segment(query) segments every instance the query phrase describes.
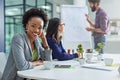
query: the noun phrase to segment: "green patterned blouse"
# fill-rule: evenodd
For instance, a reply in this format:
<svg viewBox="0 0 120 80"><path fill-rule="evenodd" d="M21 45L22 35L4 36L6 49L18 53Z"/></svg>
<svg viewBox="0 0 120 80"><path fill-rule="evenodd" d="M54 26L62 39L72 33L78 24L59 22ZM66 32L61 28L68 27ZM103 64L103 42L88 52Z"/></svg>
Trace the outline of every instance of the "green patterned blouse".
<svg viewBox="0 0 120 80"><path fill-rule="evenodd" d="M32 60L34 61L38 59L38 53L36 49L32 51Z"/></svg>

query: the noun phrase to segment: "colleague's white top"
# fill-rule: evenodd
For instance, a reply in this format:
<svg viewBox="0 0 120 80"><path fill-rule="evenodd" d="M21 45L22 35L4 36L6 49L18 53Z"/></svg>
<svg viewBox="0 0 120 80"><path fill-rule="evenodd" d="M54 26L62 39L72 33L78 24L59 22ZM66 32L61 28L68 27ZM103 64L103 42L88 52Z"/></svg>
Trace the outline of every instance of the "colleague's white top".
<svg viewBox="0 0 120 80"><path fill-rule="evenodd" d="M18 75L21 77L32 79L43 80L41 79L45 80L43 79L48 80L120 80L120 76L117 70L117 67L113 67L113 70L109 71L96 69L84 68L80 65L78 61L73 60L70 60L66 61L53 61L54 64L57 65L55 64L62 65L70 65L73 67L69 68L54 68L50 70L44 70L43 64L42 66L35 67L34 69L22 71L18 71ZM119 60L120 62L120 55L113 55L109 54L111 55L106 55L103 57L109 57L114 58L114 63L116 63L117 61L117 64ZM105 67L107 67L103 64L105 63L97 63L97 65L101 65ZM85 64L83 65L87 65L89 64ZM95 65L94 63L93 65Z"/></svg>

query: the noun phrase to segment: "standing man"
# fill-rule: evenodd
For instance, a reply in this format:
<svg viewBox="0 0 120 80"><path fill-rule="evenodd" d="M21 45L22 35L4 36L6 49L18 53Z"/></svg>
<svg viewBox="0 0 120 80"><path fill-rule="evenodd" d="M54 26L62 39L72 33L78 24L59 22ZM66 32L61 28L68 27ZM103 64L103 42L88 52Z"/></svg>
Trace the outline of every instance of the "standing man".
<svg viewBox="0 0 120 80"><path fill-rule="evenodd" d="M96 11L95 23L93 23L90 19L88 15L86 15L87 20L88 22L91 26L92 27L87 27L86 30L92 32L92 35L94 39L94 47L95 49L99 47L98 46L97 44L99 43L103 43L101 44L105 46L106 39L105 34L107 34L108 30L108 24L109 22L108 17L105 11L99 7L100 1L101 0L88 0L89 4L90 7L92 12L95 12ZM103 47L99 53L104 53L104 50Z"/></svg>

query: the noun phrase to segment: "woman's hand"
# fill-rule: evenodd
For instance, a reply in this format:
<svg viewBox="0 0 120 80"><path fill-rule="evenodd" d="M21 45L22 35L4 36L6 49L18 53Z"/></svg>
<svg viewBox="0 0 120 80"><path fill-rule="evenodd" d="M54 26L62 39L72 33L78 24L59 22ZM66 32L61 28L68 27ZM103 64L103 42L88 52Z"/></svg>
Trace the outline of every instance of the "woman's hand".
<svg viewBox="0 0 120 80"><path fill-rule="evenodd" d="M43 64L43 61L39 60L38 61L34 61L31 63L35 66L38 66Z"/></svg>
<svg viewBox="0 0 120 80"><path fill-rule="evenodd" d="M42 32L40 36L39 36L42 40L44 48L44 49L48 50L49 48L46 38L43 32Z"/></svg>
<svg viewBox="0 0 120 80"><path fill-rule="evenodd" d="M76 53L78 54L78 58L82 58L82 57L81 53Z"/></svg>
<svg viewBox="0 0 120 80"><path fill-rule="evenodd" d="M44 33L43 32L38 36L42 39L46 38L45 37Z"/></svg>

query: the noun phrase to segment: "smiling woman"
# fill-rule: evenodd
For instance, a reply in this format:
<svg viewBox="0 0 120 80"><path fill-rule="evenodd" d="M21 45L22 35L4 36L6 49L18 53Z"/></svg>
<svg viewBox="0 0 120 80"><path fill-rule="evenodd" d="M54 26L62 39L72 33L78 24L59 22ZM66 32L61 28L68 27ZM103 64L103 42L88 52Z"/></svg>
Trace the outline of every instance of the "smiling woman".
<svg viewBox="0 0 120 80"><path fill-rule="evenodd" d="M51 49L50 51L44 34L42 30L43 30L44 26L45 27L48 20L47 21L47 16L42 9L39 9L33 8L29 10L23 15L23 21L22 19L23 26L25 30L25 32L24 33L15 35L12 40L10 53L8 59L4 72L2 78L2 80L23 80L23 78L17 76L17 72L18 70L22 71L20 70L25 70L33 68L35 66L41 65L44 62L41 60L45 60L47 59L46 56L48 57L50 56L51 58ZM43 48L40 44L38 38L41 38L43 42ZM47 54L49 55L46 55Z"/></svg>
<svg viewBox="0 0 120 80"><path fill-rule="evenodd" d="M28 34L28 38L30 39L34 39L33 40L37 38L37 36L40 36L42 32L43 24L43 20L42 19L37 17L34 17L30 19L26 25L26 30L27 32L26 33Z"/></svg>

